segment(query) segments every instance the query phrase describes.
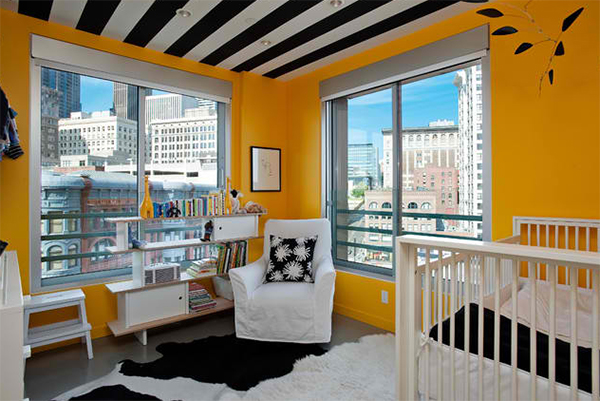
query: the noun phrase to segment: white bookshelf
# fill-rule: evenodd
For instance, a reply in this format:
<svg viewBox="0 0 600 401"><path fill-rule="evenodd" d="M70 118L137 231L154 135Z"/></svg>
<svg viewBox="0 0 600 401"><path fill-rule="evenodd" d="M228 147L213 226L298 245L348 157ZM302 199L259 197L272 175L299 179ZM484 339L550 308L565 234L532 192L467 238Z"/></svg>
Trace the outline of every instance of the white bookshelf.
<svg viewBox="0 0 600 401"><path fill-rule="evenodd" d="M107 324L115 336L133 333L143 345L147 345L147 330L156 327L233 308L233 302L219 297L215 299L217 306L200 312L190 312L188 299L189 285L191 281L207 279L218 275L211 273L195 277L183 272L178 280L150 285L144 285L144 253L172 249L205 246L262 238L258 234L258 225L261 214L240 214L240 215L206 216L143 219L139 217L113 218L105 220L117 224L117 246L105 248L113 254L132 253L132 280L109 283L105 285L110 292L117 295L118 311L118 319ZM171 241L149 242L139 248L129 249L127 245L128 225L149 222L171 221L200 220L213 222L213 239L205 242L199 238ZM246 251L246 264L248 251Z"/></svg>

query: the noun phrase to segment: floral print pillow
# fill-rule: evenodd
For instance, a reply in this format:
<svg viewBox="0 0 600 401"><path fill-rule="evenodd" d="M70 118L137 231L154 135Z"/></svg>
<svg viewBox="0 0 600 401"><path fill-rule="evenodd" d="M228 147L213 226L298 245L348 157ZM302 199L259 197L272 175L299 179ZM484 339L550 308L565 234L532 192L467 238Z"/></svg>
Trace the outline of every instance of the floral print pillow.
<svg viewBox="0 0 600 401"><path fill-rule="evenodd" d="M291 238L284 238L274 235L270 235L270 252L268 265L264 283L277 282L303 282L314 283L312 263L316 244L318 236Z"/></svg>

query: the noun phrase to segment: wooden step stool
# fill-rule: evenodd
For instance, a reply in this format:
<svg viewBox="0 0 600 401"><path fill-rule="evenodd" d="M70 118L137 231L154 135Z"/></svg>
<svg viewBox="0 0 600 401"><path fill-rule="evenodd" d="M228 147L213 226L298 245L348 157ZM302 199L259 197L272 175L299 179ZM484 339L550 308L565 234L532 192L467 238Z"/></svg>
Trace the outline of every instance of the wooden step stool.
<svg viewBox="0 0 600 401"><path fill-rule="evenodd" d="M90 332L92 327L87 321L85 302L85 295L81 289L78 289L41 295L24 297L24 345L30 345L32 348L80 337L86 343L88 356L89 360L93 358L93 353ZM31 314L45 311L69 307L77 305L79 318L71 320L32 328L29 328L29 318Z"/></svg>

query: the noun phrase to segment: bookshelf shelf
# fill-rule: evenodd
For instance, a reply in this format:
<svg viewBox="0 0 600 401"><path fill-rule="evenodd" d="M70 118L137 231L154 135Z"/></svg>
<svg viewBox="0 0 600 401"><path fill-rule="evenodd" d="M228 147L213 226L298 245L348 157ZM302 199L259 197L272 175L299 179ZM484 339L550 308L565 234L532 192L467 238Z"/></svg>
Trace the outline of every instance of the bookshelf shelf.
<svg viewBox="0 0 600 401"><path fill-rule="evenodd" d="M264 238L261 236L253 236L251 237L230 238L221 240L204 242L197 238L175 241L168 241L148 243L140 248L136 248L120 250L115 246L107 247L105 249L113 254L122 254L134 252L147 252L171 249L212 245L222 244L227 242L231 242Z"/></svg>
<svg viewBox="0 0 600 401"><path fill-rule="evenodd" d="M211 314L234 308L234 302L220 297L213 298L217 303L215 307L197 312L191 312L139 324L126 327L124 323L119 320L108 322L108 325L115 337L133 333L144 332L149 329L177 322L201 316L205 316Z"/></svg>
<svg viewBox="0 0 600 401"><path fill-rule="evenodd" d="M161 283L146 285L138 285L133 282L133 280L120 281L106 284L106 287L111 293L116 294L133 291L137 291L171 285L193 281L206 279L218 276L227 276L227 273L221 274L208 273L194 277L185 272L183 272L180 279Z"/></svg>
<svg viewBox="0 0 600 401"><path fill-rule="evenodd" d="M234 302L221 298L214 298L217 302L216 307L192 313L188 309L188 287L192 281L227 275L208 273L194 277L183 271L179 280L149 285L144 285L145 277L144 265L145 261L144 253L170 249L196 247L208 245L220 245L228 243L245 242L246 248L248 240L264 238L259 233L259 217L265 214L242 214L238 215L195 216L191 217L141 219L141 217L113 218L106 220L116 224L116 246L105 248L113 254L132 254L132 280L109 283L105 285L110 292L117 295L118 313L118 320L107 323L115 336L133 333L143 345L147 344L147 329L232 308ZM137 249L128 249L128 225L139 222L168 221L173 220L213 220L212 240L204 242L197 238L168 241L150 242ZM241 260L242 265L247 263L247 252L244 253ZM229 266L226 262L230 259L225 259L225 266Z"/></svg>
<svg viewBox="0 0 600 401"><path fill-rule="evenodd" d="M129 217L106 218L105 221L112 223L130 223L142 221L147 222L173 221L184 220L197 220L210 219L233 218L251 216L262 216L267 213L248 213L246 214L217 215L197 216L191 216L167 218L153 218L145 219L139 216Z"/></svg>

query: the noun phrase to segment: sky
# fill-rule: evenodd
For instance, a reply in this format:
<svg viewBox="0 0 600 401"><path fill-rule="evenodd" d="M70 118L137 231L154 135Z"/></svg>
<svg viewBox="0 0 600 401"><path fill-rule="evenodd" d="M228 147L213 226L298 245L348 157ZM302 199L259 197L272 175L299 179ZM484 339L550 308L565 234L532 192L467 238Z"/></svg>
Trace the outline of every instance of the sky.
<svg viewBox="0 0 600 401"><path fill-rule="evenodd" d="M88 112L110 110L113 106L113 82L106 80L81 75L81 89L80 100L82 104L82 111ZM153 90L153 94L163 94L167 92L157 90Z"/></svg>
<svg viewBox="0 0 600 401"><path fill-rule="evenodd" d="M401 85L401 105L402 127L426 127L430 122L440 119L452 120L458 125L458 90L453 83L456 72L452 72ZM392 127L392 89L383 90L351 99L348 103L348 117L349 143L374 143L379 149L380 158L382 155L382 129Z"/></svg>

